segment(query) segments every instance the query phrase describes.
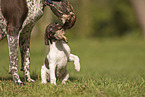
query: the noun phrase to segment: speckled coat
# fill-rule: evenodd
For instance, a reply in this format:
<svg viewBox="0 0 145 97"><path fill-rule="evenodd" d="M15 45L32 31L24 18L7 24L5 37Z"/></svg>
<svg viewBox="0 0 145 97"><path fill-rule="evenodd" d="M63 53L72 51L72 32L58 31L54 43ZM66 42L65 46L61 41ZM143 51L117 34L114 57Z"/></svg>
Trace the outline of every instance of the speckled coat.
<svg viewBox="0 0 145 97"><path fill-rule="evenodd" d="M9 56L10 60L9 67L9 73L12 74L14 82L17 83L22 83L19 77L18 70L18 47L20 46L21 57L21 61L22 67L21 65L21 70L23 70L24 74L27 79L27 81L35 81L30 78L29 63L30 65L30 37L32 29L37 20L39 20L42 15L43 15L43 11L44 5L42 0L6 0L0 0L0 40L1 40L5 37L7 37L9 50ZM13 6L13 2L17 4L26 3L25 10L27 10L27 14L25 18L22 22L21 25L19 25L14 20L11 24L11 18L13 17L7 17L7 14L10 14L4 12L8 10L4 7L6 7L4 4L9 4L11 3L11 5L9 9L9 11L14 11L13 9L15 9L15 6ZM16 14L11 14L14 15ZM17 25L19 26L18 28ZM13 12L15 13L17 12Z"/></svg>
<svg viewBox="0 0 145 97"><path fill-rule="evenodd" d="M71 29L69 28L73 27L74 23L75 25L76 20L76 16L73 9L72 5L67 1L69 0L61 0L60 2L54 1L51 2L54 4L48 4L50 7L53 13L61 20L62 20L63 24L63 25L62 29L63 27L66 31L66 29Z"/></svg>

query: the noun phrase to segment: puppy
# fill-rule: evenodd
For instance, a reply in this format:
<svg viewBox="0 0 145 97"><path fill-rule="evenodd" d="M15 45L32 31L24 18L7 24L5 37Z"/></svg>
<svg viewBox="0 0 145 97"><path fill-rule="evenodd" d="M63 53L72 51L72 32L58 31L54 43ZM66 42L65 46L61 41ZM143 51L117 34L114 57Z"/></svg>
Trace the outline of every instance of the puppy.
<svg viewBox="0 0 145 97"><path fill-rule="evenodd" d="M67 67L67 62L74 61L74 63L76 71L80 71L80 64L78 56L75 55L70 53L70 47L66 44L67 40L67 38L63 35L65 34L65 30L61 27L63 26L57 23L51 23L51 24L47 26L45 34L45 44L48 45L49 45L50 50L45 60L45 62L41 69L41 83L47 83L47 79L50 80L50 83L56 85L57 85L56 82L56 78L62 81L62 83L64 83L68 80L69 76L69 75L68 71L66 67Z"/></svg>

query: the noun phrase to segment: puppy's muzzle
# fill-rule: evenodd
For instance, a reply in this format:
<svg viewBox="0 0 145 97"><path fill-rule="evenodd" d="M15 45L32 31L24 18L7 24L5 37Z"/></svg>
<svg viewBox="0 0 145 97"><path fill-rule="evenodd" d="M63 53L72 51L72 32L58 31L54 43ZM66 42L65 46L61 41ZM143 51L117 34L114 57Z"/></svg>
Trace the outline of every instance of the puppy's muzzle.
<svg viewBox="0 0 145 97"><path fill-rule="evenodd" d="M57 40L65 40L63 41L67 42L67 38L63 35L65 34L64 31L60 30L59 30L57 31L56 31L55 35L54 35Z"/></svg>

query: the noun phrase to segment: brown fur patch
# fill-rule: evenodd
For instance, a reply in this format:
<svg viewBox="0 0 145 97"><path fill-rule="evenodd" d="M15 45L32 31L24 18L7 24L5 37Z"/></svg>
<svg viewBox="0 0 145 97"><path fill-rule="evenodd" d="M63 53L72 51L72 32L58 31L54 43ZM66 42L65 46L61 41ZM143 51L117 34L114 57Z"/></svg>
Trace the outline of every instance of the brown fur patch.
<svg viewBox="0 0 145 97"><path fill-rule="evenodd" d="M24 21L27 15L28 11L26 0L1 0L1 10L3 15L7 22L7 32L8 34L13 36L18 35L18 33L21 28Z"/></svg>
<svg viewBox="0 0 145 97"><path fill-rule="evenodd" d="M45 61L45 65L48 70L49 68L49 63L47 57L46 57Z"/></svg>

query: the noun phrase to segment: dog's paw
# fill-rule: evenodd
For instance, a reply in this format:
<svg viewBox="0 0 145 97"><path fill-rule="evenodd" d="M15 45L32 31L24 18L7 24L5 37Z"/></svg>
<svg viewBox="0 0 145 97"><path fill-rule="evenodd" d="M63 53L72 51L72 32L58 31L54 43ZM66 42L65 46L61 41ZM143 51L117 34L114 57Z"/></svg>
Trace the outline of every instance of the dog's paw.
<svg viewBox="0 0 145 97"><path fill-rule="evenodd" d="M15 85L19 85L22 86L26 84L19 79L16 83L15 81Z"/></svg>
<svg viewBox="0 0 145 97"><path fill-rule="evenodd" d="M75 64L75 70L79 72L80 70L80 64L81 63L77 62Z"/></svg>
<svg viewBox="0 0 145 97"><path fill-rule="evenodd" d="M51 84L57 86L56 82L51 82Z"/></svg>
<svg viewBox="0 0 145 97"><path fill-rule="evenodd" d="M34 82L36 81L30 78L26 80L29 82Z"/></svg>
<svg viewBox="0 0 145 97"><path fill-rule="evenodd" d="M52 84L56 86L57 84L56 85L56 80L52 80L50 81L51 83Z"/></svg>
<svg viewBox="0 0 145 97"><path fill-rule="evenodd" d="M62 84L66 84L66 82L64 81L62 81Z"/></svg>
<svg viewBox="0 0 145 97"><path fill-rule="evenodd" d="M41 81L41 84L46 84L48 82L46 81Z"/></svg>

